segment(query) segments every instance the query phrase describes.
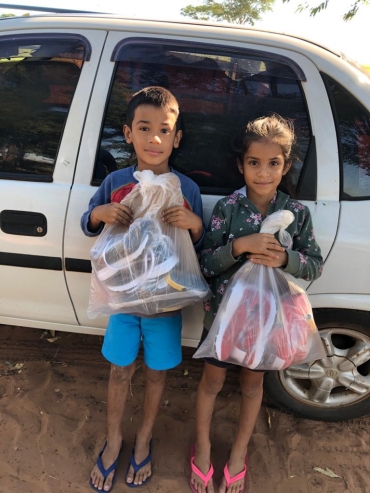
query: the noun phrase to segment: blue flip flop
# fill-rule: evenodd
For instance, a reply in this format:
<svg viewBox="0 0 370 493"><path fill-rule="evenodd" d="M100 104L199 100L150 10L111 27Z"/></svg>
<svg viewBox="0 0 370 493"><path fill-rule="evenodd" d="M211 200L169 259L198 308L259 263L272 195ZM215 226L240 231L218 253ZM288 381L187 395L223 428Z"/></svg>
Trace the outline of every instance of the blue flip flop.
<svg viewBox="0 0 370 493"><path fill-rule="evenodd" d="M147 457L139 464L136 463L134 453L135 455L135 443L134 445L127 470L126 474L126 478L127 478L127 474L129 470L130 466L132 466L134 470L134 477L138 471L144 466L152 460L152 440L150 440L149 447L149 453ZM151 474L149 477L140 484L135 484L134 482L130 483L128 483L126 479L126 485L129 487L133 488L140 487L148 483L151 478Z"/></svg>
<svg viewBox="0 0 370 493"><path fill-rule="evenodd" d="M107 493L111 492L114 486L115 482L116 474L116 470L118 462L118 460L121 450L121 448L119 452L117 458L113 463L108 469L105 469L102 462L102 455L107 445L106 441L103 447L98 456L96 463L99 469L103 476L105 482L106 479L110 473L114 470L115 472L113 476L111 488L109 490L99 489L92 483L91 477L90 476L89 483L90 487L94 490L99 493Z"/></svg>

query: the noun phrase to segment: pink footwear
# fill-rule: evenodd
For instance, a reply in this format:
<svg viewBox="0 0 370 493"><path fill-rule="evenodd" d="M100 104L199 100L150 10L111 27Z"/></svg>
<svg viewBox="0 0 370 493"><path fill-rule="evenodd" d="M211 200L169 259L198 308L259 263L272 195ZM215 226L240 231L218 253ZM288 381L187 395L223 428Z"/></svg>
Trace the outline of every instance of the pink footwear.
<svg viewBox="0 0 370 493"><path fill-rule="evenodd" d="M213 465L211 463L208 473L205 475L200 471L194 463L195 455L195 445L193 444L191 448L191 462L190 460L191 471L195 473L203 482L206 489L207 489L208 484L213 475L214 471ZM191 489L193 493L198 493L198 492L194 487L191 482L191 474L190 476L189 483L190 489Z"/></svg>
<svg viewBox="0 0 370 493"><path fill-rule="evenodd" d="M231 484L232 484L241 479L245 478L247 471L247 466L245 462L245 464L242 472L239 473L232 477L231 478L229 472L228 467L228 463L227 463L224 468L224 476L226 480L226 485L228 489ZM240 492L240 493L244 492L245 488L245 480L243 486ZM247 456L246 459L247 461Z"/></svg>

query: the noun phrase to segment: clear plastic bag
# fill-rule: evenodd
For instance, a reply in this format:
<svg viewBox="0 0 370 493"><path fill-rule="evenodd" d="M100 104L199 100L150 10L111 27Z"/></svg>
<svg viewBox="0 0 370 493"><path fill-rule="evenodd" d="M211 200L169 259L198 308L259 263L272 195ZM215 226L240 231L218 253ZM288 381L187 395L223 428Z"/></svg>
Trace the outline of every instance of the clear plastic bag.
<svg viewBox="0 0 370 493"><path fill-rule="evenodd" d="M183 205L183 197L179 178L173 173L156 175L150 170L133 173L139 183L133 189L121 202L132 210L134 215L134 222L128 227L121 225L106 225L91 250L92 274L88 314L90 318L118 313L134 313L148 315L180 309L210 296L209 288L200 271L199 265L190 236L187 230L165 224L161 219L162 211L173 206Z"/></svg>
<svg viewBox="0 0 370 493"><path fill-rule="evenodd" d="M193 357L198 358L210 357L256 370L281 370L294 363L298 364L316 360L326 356L325 350L314 321L312 310L307 294L296 282L295 278L279 269L247 262L236 272L228 284L217 314L207 337ZM292 241L290 236L284 229L295 219L291 211L279 211L268 216L262 224L260 233L274 233L279 230L279 239L285 247L290 248Z"/></svg>

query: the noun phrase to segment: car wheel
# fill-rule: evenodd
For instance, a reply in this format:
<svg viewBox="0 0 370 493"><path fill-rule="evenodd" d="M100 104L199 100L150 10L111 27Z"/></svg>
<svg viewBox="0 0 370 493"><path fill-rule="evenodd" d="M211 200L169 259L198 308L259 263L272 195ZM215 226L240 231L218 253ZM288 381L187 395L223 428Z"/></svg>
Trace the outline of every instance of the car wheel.
<svg viewBox="0 0 370 493"><path fill-rule="evenodd" d="M282 409L308 419L327 421L338 421L352 419L370 414L370 313L347 310L314 310L316 324L327 349L328 357L308 364L298 365L293 365L285 370L277 372L267 372L265 376L264 385L265 392L272 403Z"/></svg>

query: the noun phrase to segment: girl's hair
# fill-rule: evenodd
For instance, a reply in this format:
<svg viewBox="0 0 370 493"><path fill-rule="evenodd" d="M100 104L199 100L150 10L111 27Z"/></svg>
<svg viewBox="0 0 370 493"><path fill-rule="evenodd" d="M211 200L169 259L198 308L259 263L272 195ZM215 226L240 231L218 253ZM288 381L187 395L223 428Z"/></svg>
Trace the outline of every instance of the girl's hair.
<svg viewBox="0 0 370 493"><path fill-rule="evenodd" d="M291 162L292 158L292 148L295 142L294 128L293 123L289 120L284 118L277 114L273 114L270 116L266 116L258 118L253 121L249 122L243 130L243 133L235 136L232 142L233 150L238 154L238 158L242 163L245 154L248 150L251 144L263 140L269 141L280 146L282 150L285 160L285 165Z"/></svg>

